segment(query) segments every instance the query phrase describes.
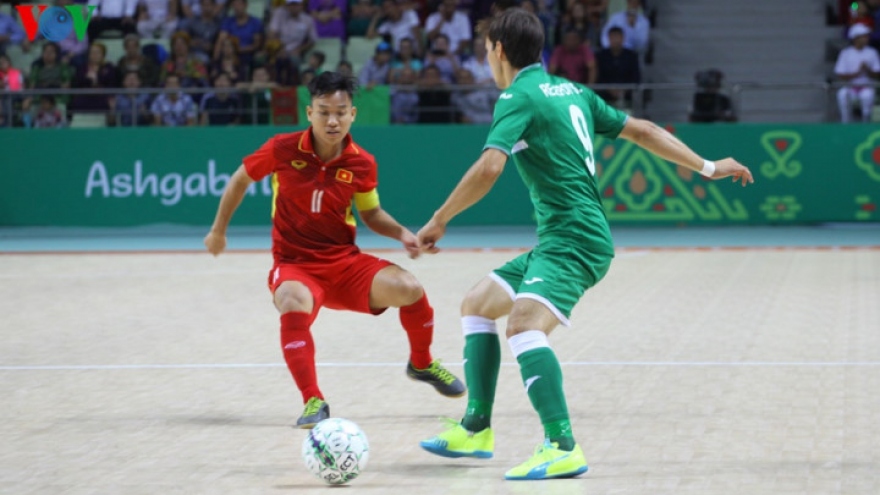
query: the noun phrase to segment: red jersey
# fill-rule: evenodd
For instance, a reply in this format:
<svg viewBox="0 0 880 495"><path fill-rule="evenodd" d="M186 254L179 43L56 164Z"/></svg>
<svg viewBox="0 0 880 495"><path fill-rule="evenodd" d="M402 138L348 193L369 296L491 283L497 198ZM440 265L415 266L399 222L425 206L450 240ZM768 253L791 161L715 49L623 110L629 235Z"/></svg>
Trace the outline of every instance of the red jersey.
<svg viewBox="0 0 880 495"><path fill-rule="evenodd" d="M314 263L331 262L360 251L355 244L356 224L352 211L354 194L372 192L377 187L377 165L373 156L355 144L350 135L344 137L342 155L325 164L314 151L310 128L304 131L278 135L270 139L254 153L245 158L243 163L249 176L257 182L272 173L273 203L272 211L273 223L273 254L276 262L291 263Z"/></svg>

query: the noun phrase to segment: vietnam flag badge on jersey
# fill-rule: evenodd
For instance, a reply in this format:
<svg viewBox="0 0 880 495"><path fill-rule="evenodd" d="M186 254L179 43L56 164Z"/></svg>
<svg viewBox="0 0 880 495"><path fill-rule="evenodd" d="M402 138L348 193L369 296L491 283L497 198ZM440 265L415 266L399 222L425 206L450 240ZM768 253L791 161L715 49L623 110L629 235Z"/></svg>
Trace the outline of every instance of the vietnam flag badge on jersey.
<svg viewBox="0 0 880 495"><path fill-rule="evenodd" d="M347 183L351 184L354 177L354 175L351 171L341 168L337 170L336 176L336 180Z"/></svg>

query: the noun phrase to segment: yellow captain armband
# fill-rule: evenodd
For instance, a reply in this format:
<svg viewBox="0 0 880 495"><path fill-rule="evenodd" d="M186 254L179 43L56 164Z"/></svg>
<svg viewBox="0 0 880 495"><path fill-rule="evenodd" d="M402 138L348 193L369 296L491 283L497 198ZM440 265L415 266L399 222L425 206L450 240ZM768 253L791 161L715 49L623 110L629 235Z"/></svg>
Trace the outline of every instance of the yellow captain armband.
<svg viewBox="0 0 880 495"><path fill-rule="evenodd" d="M359 193L355 193L354 198L356 209L359 211L368 211L378 207L380 205L379 196L377 191L375 188L367 192Z"/></svg>

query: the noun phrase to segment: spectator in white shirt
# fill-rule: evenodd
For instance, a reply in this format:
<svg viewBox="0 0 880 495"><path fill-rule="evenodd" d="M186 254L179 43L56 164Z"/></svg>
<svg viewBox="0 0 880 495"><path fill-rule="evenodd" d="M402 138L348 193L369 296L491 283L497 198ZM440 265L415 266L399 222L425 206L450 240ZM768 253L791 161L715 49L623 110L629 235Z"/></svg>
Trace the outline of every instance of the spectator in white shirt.
<svg viewBox="0 0 880 495"><path fill-rule="evenodd" d="M87 29L88 38L93 40L98 38L104 31L111 30L119 30L125 35L134 33L136 28L135 21L135 16L138 0L89 0L88 5L96 7L89 22Z"/></svg>
<svg viewBox="0 0 880 495"><path fill-rule="evenodd" d="M848 36L853 44L841 51L838 57L835 67L835 73L840 80L848 83L838 91L838 101L842 122L850 122L852 117L852 106L854 102L861 102L861 117L863 122L870 122L876 92L872 84L872 79L880 79L880 57L875 49L868 45L871 29L863 24L855 24L848 30Z"/></svg>
<svg viewBox="0 0 880 495"><path fill-rule="evenodd" d="M461 67L470 71L476 84L485 85L490 85L494 86L495 83L488 60L485 44L482 39L475 39L472 44L472 55L465 60Z"/></svg>
<svg viewBox="0 0 880 495"><path fill-rule="evenodd" d="M435 37L441 33L445 34L448 38L450 43L450 48L452 52L459 55L466 51L470 43L472 36L471 24L467 15L457 10L459 0L443 0L439 6L437 11L429 16L426 21L427 38L432 41Z"/></svg>
<svg viewBox="0 0 880 495"><path fill-rule="evenodd" d="M390 41L395 52L400 50L401 39L410 38L418 41L422 40L421 27L418 17L413 10L403 10L402 2L398 0L384 0L381 9L372 20L368 28L367 37L371 39L381 35L385 36ZM417 52L423 53L421 44Z"/></svg>
<svg viewBox="0 0 880 495"><path fill-rule="evenodd" d="M609 18L603 29L601 40L603 48L609 48L610 44L608 36L608 33L612 27L619 27L623 30L624 36L624 48L635 51L640 54L644 54L648 49L650 38L650 22L645 15L640 12L641 0L627 0L627 10L616 13Z"/></svg>
<svg viewBox="0 0 880 495"><path fill-rule="evenodd" d="M280 40L284 52L291 60L295 66L299 66L305 55L313 46L317 38L316 26L313 18L304 12L303 0L286 0L286 7L275 9L269 24L269 40Z"/></svg>
<svg viewBox="0 0 880 495"><path fill-rule="evenodd" d="M147 38L158 37L169 39L176 29L178 21L176 9L177 5L176 0L139 0L141 10L138 16L137 23L137 28L138 32L142 38Z"/></svg>

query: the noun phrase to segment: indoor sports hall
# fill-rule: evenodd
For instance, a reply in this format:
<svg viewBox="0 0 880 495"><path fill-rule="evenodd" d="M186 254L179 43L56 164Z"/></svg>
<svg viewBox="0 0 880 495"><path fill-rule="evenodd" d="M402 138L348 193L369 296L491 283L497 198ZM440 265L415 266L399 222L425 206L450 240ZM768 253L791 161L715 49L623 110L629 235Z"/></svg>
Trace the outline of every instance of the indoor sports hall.
<svg viewBox="0 0 880 495"><path fill-rule="evenodd" d="M4 0L0 2L0 495L879 495L880 478L880 0ZM568 273L543 294L518 288L551 304L570 296L614 252L610 270L573 308L570 327L555 328L546 351L538 324L527 327L509 341L506 318L497 319L501 362L493 413L494 455L486 459L438 457L419 442L456 430L465 445L484 430L486 400L446 397L409 377L440 368L411 343L433 332L431 356L464 382L475 373L474 333L491 333L491 322L461 321L462 299L484 277L540 244L549 274ZM297 279L309 268L353 280L341 293L369 307L365 277L336 265L331 253L350 255L352 233L361 251L388 260L416 276L434 312L399 272L382 294L419 314L404 323L395 307L378 316L322 308L312 323ZM357 477L338 487L324 483L338 454L296 423L321 425L324 399L331 418L354 422L370 443ZM464 176L471 186L493 185L485 197L450 221L436 253L407 256L421 229L454 208L445 203ZM525 477L579 474L566 479L508 480L505 474L537 459ZM286 307L280 318L266 281L280 282ZM324 397L303 398L314 369ZM558 357L569 419L562 418L556 367ZM409 369L418 353L428 366ZM492 335L480 355L490 361ZM278 271L276 259L298 260ZM324 479L309 470L321 463Z"/></svg>

